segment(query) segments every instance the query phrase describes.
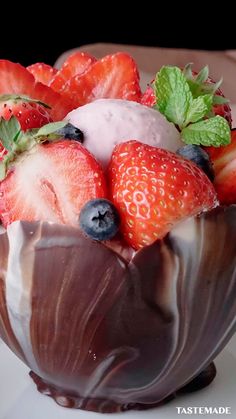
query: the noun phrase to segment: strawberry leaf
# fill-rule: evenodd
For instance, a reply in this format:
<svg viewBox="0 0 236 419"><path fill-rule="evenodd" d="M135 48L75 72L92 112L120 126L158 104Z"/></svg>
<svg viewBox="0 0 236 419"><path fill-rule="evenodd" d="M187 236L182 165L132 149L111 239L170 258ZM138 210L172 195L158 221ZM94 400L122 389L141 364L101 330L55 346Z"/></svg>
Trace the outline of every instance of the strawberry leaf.
<svg viewBox="0 0 236 419"><path fill-rule="evenodd" d="M186 144L191 144L198 145L220 147L218 146L226 145L230 143L230 129L229 125L225 119L220 116L215 116L215 117L208 119L192 124L187 127L183 129L181 133L182 139Z"/></svg>
<svg viewBox="0 0 236 419"><path fill-rule="evenodd" d="M189 63L187 64L186 64L183 70L183 73L187 80L193 80L193 76L192 67L193 63Z"/></svg>
<svg viewBox="0 0 236 419"><path fill-rule="evenodd" d="M35 137L47 136L51 134L56 134L57 131L65 127L68 123L68 121L58 121L60 122L55 122L47 124L40 128L35 135Z"/></svg>
<svg viewBox="0 0 236 419"><path fill-rule="evenodd" d="M213 97L213 105L220 105L224 104L229 103L229 100L223 96L215 95Z"/></svg>
<svg viewBox="0 0 236 419"><path fill-rule="evenodd" d="M23 95L5 94L1 95L0 96L0 102L15 101L20 101L34 103L40 104L42 106L48 109L52 109L50 108L52 107L43 102L37 99L33 99L27 96Z"/></svg>
<svg viewBox="0 0 236 419"><path fill-rule="evenodd" d="M198 74L195 80L196 80L197 83L201 84L206 82L209 76L209 67L207 66L205 66Z"/></svg>
<svg viewBox="0 0 236 419"><path fill-rule="evenodd" d="M14 144L17 140L17 136L18 137L21 130L20 124L17 119L13 116L7 121L2 118L1 117L0 124L0 138L4 148L10 151L13 149Z"/></svg>

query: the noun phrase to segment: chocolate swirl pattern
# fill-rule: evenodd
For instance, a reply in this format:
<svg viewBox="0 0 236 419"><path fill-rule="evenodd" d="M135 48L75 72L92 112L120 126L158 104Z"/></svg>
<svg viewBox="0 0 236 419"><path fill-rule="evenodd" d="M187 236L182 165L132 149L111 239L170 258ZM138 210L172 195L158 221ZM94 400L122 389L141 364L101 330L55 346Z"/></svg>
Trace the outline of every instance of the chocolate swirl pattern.
<svg viewBox="0 0 236 419"><path fill-rule="evenodd" d="M52 396L60 405L104 412L123 410L134 407L150 407L167 398L189 382L209 364L229 340L236 328L236 206L219 208L196 218L191 218L180 224L165 239L137 252L130 262L104 245L87 239L75 228L42 222L33 223L15 222L6 230L0 231L0 335L8 345L32 370L31 374L40 391Z"/></svg>

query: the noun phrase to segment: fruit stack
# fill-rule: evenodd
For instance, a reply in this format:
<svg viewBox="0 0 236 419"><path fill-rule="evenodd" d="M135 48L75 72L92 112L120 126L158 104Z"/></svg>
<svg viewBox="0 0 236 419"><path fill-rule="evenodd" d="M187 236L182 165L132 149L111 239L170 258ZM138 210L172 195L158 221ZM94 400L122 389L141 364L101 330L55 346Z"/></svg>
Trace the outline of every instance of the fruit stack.
<svg viewBox="0 0 236 419"><path fill-rule="evenodd" d="M236 260L236 209L232 204L236 203L236 133L233 129L230 107L220 88L221 81L216 83L210 78L207 66L197 73L189 64L183 68L163 66L143 94L140 89L138 68L130 55L120 52L97 60L89 54L78 52L68 58L59 71L42 62L26 67L0 59L0 220L3 228L0 237L0 334L13 351L34 371L31 375L41 391L51 396L61 405L106 412L151 406L174 394L200 373L213 359L232 334L236 326L236 305L231 294L236 288L235 268Z"/></svg>

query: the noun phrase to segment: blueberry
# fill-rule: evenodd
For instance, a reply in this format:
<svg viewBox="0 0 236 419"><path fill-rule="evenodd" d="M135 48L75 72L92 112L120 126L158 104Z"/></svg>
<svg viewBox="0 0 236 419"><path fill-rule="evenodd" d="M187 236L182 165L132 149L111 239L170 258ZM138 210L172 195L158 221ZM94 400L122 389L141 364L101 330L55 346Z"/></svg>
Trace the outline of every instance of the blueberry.
<svg viewBox="0 0 236 419"><path fill-rule="evenodd" d="M178 154L187 159L192 161L197 165L204 171L211 181L215 180L214 179L214 172L211 160L207 152L203 150L200 146L194 145L189 144L182 147L177 150L177 154Z"/></svg>
<svg viewBox="0 0 236 419"><path fill-rule="evenodd" d="M57 133L66 139L69 139L77 141L81 143L83 143L83 139L84 139L83 133L81 130L70 123L68 123L62 128L57 131Z"/></svg>
<svg viewBox="0 0 236 419"><path fill-rule="evenodd" d="M103 199L94 199L87 202L80 212L79 221L80 226L83 231L92 239L101 241L110 239L115 236L119 228L120 218L118 213L115 207L109 200Z"/></svg>

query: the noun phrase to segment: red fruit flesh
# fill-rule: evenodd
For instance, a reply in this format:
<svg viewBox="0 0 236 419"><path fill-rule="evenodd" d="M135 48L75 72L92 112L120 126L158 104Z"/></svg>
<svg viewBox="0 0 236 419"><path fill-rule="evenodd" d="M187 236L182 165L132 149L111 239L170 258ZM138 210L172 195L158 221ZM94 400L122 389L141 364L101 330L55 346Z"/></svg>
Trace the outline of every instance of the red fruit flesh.
<svg viewBox="0 0 236 419"><path fill-rule="evenodd" d="M153 107L156 103L156 97L154 93L154 91L151 85L149 86L148 86L146 90L142 96L141 101L142 104L149 107Z"/></svg>
<svg viewBox="0 0 236 419"><path fill-rule="evenodd" d="M52 80L55 76L57 74L58 70L44 63L36 63L27 67L27 69L34 77L37 82L40 82L44 84L45 85L49 86Z"/></svg>
<svg viewBox="0 0 236 419"><path fill-rule="evenodd" d="M50 87L46 86L39 82L36 82L32 74L25 68L19 64L13 63L9 61L5 60L0 60L0 95L7 94L25 95L33 99L37 99L43 102L51 107L50 112L51 117L55 121L62 120L66 116L69 111L73 109L71 103L70 103L58 93L54 92Z"/></svg>
<svg viewBox="0 0 236 419"><path fill-rule="evenodd" d="M66 95L73 104L75 108L86 104L100 98L117 98L135 101L140 101L141 93L139 83L139 74L135 62L128 54L122 53L118 53L106 56L100 60L96 62L85 72L82 75L71 78L69 82L65 85L62 93Z"/></svg>
<svg viewBox="0 0 236 419"><path fill-rule="evenodd" d="M193 163L173 153L134 141L130 141L126 143L121 143L115 147L109 169L109 175L112 199L120 213L122 222L121 230L128 243L136 249L150 244L166 235L175 224L188 217L209 209L215 206L217 202L214 187L203 171Z"/></svg>
<svg viewBox="0 0 236 419"><path fill-rule="evenodd" d="M210 147L206 148L206 149L210 156L213 163L213 168L215 173L215 177L214 184L220 203L225 205L236 204L236 130L231 130L231 143L224 147L214 148L216 147Z"/></svg>
<svg viewBox="0 0 236 419"><path fill-rule="evenodd" d="M6 178L0 184L0 217L2 222L5 227L14 221L19 220L33 221L38 220L42 220L78 226L78 216L83 205L89 200L95 198L102 198L106 197L106 184L102 169L90 153L79 142L64 140L58 142L35 146L29 154L23 153L19 159L9 171Z"/></svg>
<svg viewBox="0 0 236 419"><path fill-rule="evenodd" d="M69 56L63 64L61 68L54 77L50 83L50 87L57 92L61 92L66 82L70 80L72 77L82 75L95 61L96 63L96 58L87 53L81 52L76 52Z"/></svg>

